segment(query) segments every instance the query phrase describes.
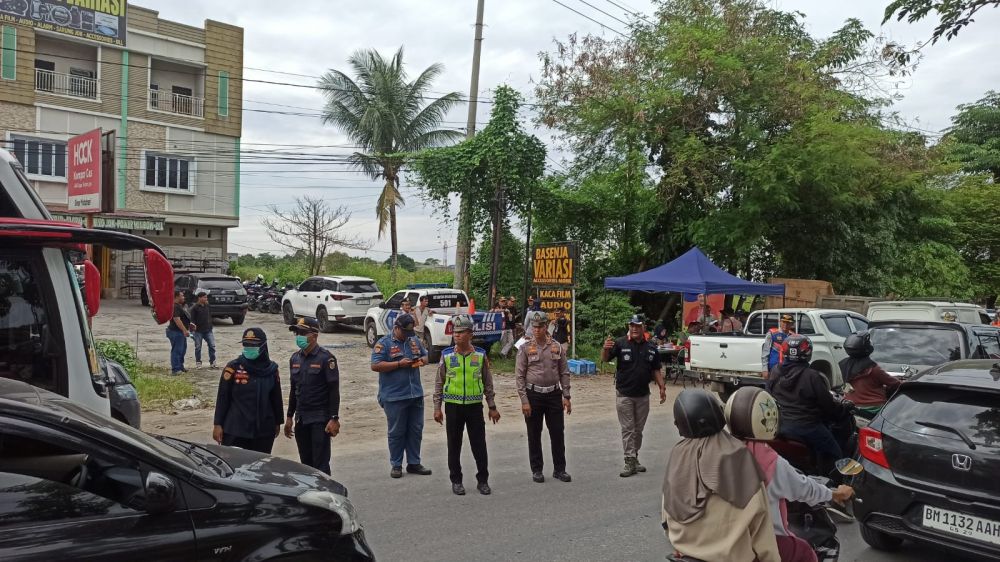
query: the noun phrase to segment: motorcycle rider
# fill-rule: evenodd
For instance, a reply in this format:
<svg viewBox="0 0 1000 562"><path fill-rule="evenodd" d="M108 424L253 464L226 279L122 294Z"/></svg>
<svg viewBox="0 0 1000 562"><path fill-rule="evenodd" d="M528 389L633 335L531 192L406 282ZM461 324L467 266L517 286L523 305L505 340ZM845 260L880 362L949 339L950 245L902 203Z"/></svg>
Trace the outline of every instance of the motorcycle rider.
<svg viewBox="0 0 1000 562"><path fill-rule="evenodd" d="M853 488L844 484L833 490L805 476L774 451L766 442L775 439L779 423L779 408L774 399L764 390L754 387L741 387L726 402L725 413L729 431L734 437L743 440L764 474L766 493L772 522L782 562L817 562L817 555L809 543L793 534L788 524L787 501L800 502L813 506L833 500L844 504L853 494Z"/></svg>
<svg viewBox="0 0 1000 562"><path fill-rule="evenodd" d="M769 514L761 470L744 444L724 430L725 419L722 405L715 396L700 388L681 391L673 406L674 422L682 438L671 451L663 484L662 524L674 549L684 556L715 562L780 562L780 557Z"/></svg>
<svg viewBox="0 0 1000 562"><path fill-rule="evenodd" d="M889 374L870 358L874 350L870 334L866 329L848 336L843 344L848 357L839 362L844 381L850 385L850 389L844 397L856 404L862 416L869 419L873 418L889 398L901 385L901 381Z"/></svg>
<svg viewBox="0 0 1000 562"><path fill-rule="evenodd" d="M787 351L784 362L776 366L767 382L767 390L777 402L781 414L778 434L806 444L816 456L820 475L836 477L834 467L835 461L844 457L844 449L853 430L853 419L850 414L854 404L834 399L827 376L809 367L813 350L812 342L807 336L793 335L786 339Z"/></svg>

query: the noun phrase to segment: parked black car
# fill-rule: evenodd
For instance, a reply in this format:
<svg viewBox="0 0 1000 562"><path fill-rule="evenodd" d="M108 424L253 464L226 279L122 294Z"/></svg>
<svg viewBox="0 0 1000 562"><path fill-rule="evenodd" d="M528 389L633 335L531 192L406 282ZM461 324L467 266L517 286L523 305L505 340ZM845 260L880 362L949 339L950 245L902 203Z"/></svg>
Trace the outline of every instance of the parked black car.
<svg viewBox="0 0 1000 562"><path fill-rule="evenodd" d="M195 444L171 438L152 436L95 413L63 397L17 381L0 379L0 560L7 562L25 560L204 560L223 561L275 559L369 561L374 559L344 486L313 469L292 461L235 448Z"/></svg>
<svg viewBox="0 0 1000 562"><path fill-rule="evenodd" d="M923 371L905 382L868 427L860 429L859 450L865 470L854 482L857 495L855 510L863 539L875 549L897 550L906 539L936 545L954 554L1000 560L1000 386L1000 364L995 360L963 360L948 363Z"/></svg>
<svg viewBox="0 0 1000 562"><path fill-rule="evenodd" d="M98 357L100 365L107 377L109 388L108 394L111 405L111 411L112 417L136 429L140 429L141 421L141 406L136 388L122 365L99 354Z"/></svg>
<svg viewBox="0 0 1000 562"><path fill-rule="evenodd" d="M187 305L192 306L196 300L195 293L200 289L207 291L210 309L213 318L231 318L235 326L243 323L247 312L247 293L239 278L215 273L183 273L175 276L175 290L184 290Z"/></svg>

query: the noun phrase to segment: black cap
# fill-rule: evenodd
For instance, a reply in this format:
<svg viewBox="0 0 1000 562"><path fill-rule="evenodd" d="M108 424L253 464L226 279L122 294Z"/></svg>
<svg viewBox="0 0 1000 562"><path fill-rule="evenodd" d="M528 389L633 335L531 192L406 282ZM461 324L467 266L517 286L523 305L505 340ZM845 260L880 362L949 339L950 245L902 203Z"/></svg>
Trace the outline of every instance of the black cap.
<svg viewBox="0 0 1000 562"><path fill-rule="evenodd" d="M317 320L310 318L299 318L297 322L289 327L288 330L298 334L319 333L319 325Z"/></svg>
<svg viewBox="0 0 1000 562"><path fill-rule="evenodd" d="M412 315L408 314L401 314L395 318L394 327L401 329L406 336L414 336L414 329L415 321Z"/></svg>
<svg viewBox="0 0 1000 562"><path fill-rule="evenodd" d="M266 344L267 338L265 332L260 328L253 327L255 328L249 328L245 330L241 339L241 343L245 346L256 347L260 347Z"/></svg>
<svg viewBox="0 0 1000 562"><path fill-rule="evenodd" d="M638 314L633 314L629 322L630 325L645 325L645 322L642 316Z"/></svg>

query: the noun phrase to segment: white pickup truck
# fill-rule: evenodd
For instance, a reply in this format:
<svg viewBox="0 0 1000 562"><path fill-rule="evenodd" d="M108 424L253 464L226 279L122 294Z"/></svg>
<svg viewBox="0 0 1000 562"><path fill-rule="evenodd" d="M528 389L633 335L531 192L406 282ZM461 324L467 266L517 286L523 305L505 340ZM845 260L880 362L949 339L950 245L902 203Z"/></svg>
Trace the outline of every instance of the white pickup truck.
<svg viewBox="0 0 1000 562"><path fill-rule="evenodd" d="M780 315L789 314L795 318L794 332L809 337L814 346L812 367L826 375L831 381L831 387L836 388L844 385L838 363L847 356L842 343L853 332L867 328L868 322L863 316L850 311L827 309L788 309L757 310L751 313L742 334L711 334L690 336L690 349L686 355L687 369L694 372L702 380L710 382L712 390L726 398L740 386L763 386L762 370L762 348L764 337L772 328L777 328Z"/></svg>
<svg viewBox="0 0 1000 562"><path fill-rule="evenodd" d="M389 299L379 305L368 310L364 323L366 338L369 347L374 347L377 340L391 330L396 317L401 313L400 309L404 299L409 300L415 309L420 298L426 296L431 314L426 321L423 330L417 334L428 351L428 360L432 363L438 362L444 349L453 345L451 319L454 315L467 312L469 304L468 297L464 291L434 284L413 285L392 295ZM472 315L474 324L473 331L473 345L485 348L488 352L490 347L500 340L504 326L503 313L477 312Z"/></svg>

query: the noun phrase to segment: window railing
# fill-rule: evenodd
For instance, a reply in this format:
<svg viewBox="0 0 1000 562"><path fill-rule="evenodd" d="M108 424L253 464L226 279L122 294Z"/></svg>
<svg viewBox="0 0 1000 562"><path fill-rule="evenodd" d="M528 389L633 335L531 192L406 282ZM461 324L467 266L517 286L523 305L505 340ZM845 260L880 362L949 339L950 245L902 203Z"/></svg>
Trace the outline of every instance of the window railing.
<svg viewBox="0 0 1000 562"><path fill-rule="evenodd" d="M177 114L198 117L203 117L204 102L204 98L180 94L164 91L157 89L149 88L149 101L151 109Z"/></svg>
<svg viewBox="0 0 1000 562"><path fill-rule="evenodd" d="M64 74L42 69L35 69L35 87L36 91L95 100L98 99L98 81L91 77L73 74Z"/></svg>

